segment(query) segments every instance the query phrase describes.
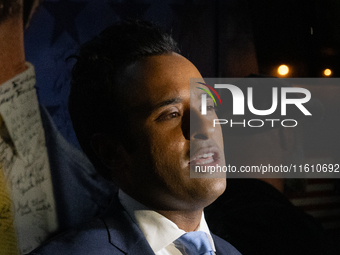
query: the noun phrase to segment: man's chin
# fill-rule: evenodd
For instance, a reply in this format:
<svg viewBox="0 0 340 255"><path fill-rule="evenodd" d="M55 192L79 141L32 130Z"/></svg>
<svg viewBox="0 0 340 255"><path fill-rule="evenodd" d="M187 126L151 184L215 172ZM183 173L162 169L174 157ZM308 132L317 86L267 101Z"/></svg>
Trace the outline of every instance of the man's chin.
<svg viewBox="0 0 340 255"><path fill-rule="evenodd" d="M201 187L196 191L200 195L197 197L201 197L201 200L205 202L204 207L208 206L209 205L215 201L219 196L223 194L226 188L226 178L207 178L203 179L197 179L195 180L202 183L196 183L198 184L196 185Z"/></svg>

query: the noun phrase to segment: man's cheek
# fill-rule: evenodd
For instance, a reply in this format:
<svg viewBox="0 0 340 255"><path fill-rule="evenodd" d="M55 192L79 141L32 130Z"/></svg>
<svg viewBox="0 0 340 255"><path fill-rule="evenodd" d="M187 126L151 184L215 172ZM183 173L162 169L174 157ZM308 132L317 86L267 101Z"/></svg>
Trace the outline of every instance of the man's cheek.
<svg viewBox="0 0 340 255"><path fill-rule="evenodd" d="M221 143L223 146L223 136L222 132L221 125L215 125L213 133L213 137L216 143L220 145ZM219 147L222 148L224 147Z"/></svg>

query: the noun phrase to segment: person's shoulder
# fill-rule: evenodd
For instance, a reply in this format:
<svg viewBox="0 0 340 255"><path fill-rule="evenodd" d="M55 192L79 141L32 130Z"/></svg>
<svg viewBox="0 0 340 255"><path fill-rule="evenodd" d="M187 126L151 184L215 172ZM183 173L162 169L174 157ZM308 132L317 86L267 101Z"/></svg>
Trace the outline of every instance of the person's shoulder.
<svg viewBox="0 0 340 255"><path fill-rule="evenodd" d="M52 255L60 254L64 255L91 254L122 254L119 250L115 249L115 247L109 243L109 233L105 223L101 218L97 218L92 221L79 228L74 229L60 235L48 241L41 246L29 253L29 255L43 255L47 254Z"/></svg>
<svg viewBox="0 0 340 255"><path fill-rule="evenodd" d="M214 242L216 250L216 255L237 255L241 255L241 253L232 245L228 242L221 238L213 234L212 235Z"/></svg>

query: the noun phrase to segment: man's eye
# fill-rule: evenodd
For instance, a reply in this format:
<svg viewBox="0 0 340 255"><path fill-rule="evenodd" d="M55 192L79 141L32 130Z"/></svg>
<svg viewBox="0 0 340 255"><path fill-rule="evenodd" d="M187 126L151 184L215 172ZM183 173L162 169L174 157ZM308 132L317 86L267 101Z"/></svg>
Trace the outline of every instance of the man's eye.
<svg viewBox="0 0 340 255"><path fill-rule="evenodd" d="M214 105L210 105L210 107L208 104L207 109L207 111L216 111L217 110Z"/></svg>
<svg viewBox="0 0 340 255"><path fill-rule="evenodd" d="M178 112L170 112L172 113L161 115L158 119L159 121L170 120L176 118L180 116L180 113Z"/></svg>
<svg viewBox="0 0 340 255"><path fill-rule="evenodd" d="M175 118L180 116L179 112L173 112L169 114L166 116L169 120L170 119Z"/></svg>
<svg viewBox="0 0 340 255"><path fill-rule="evenodd" d="M173 118L180 116L179 115L179 113L178 112L174 112L169 115Z"/></svg>

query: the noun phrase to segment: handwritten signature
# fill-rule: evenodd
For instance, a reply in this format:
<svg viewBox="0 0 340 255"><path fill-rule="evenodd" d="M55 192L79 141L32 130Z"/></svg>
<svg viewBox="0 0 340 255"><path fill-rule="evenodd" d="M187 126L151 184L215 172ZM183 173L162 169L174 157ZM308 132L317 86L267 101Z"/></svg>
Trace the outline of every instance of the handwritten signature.
<svg viewBox="0 0 340 255"><path fill-rule="evenodd" d="M18 190L23 195L24 195L29 191L34 188L38 186L42 183L47 179L44 172L44 165L45 161L41 164L36 164L26 171L22 172L15 176L11 179L12 187Z"/></svg>

